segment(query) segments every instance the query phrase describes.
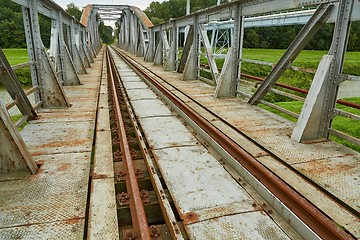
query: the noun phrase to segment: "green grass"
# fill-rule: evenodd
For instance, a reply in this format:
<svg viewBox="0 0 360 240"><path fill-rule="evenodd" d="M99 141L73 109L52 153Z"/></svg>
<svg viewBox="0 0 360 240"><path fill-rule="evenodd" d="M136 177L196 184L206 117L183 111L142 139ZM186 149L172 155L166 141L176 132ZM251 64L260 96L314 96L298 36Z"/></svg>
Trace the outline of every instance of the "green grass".
<svg viewBox="0 0 360 240"><path fill-rule="evenodd" d="M21 119L23 115L19 114L15 115L12 115L11 118L14 123L15 123L20 119ZM21 131L27 124L27 122L25 122L17 128L19 129L17 130Z"/></svg>
<svg viewBox="0 0 360 240"><path fill-rule="evenodd" d="M2 49L10 65L14 65L24 63L29 61L28 57L28 53L27 49ZM31 80L30 67L25 67L23 68L17 69L14 71L19 81L24 85L26 85L31 84Z"/></svg>
<svg viewBox="0 0 360 240"><path fill-rule="evenodd" d="M27 49L2 49L6 57L10 64L10 65L14 65L27 62L29 61L28 54L28 53Z"/></svg>
<svg viewBox="0 0 360 240"><path fill-rule="evenodd" d="M243 59L250 59L270 62L275 63L279 60L285 51L286 50L274 49L243 49ZM294 66L308 68L316 69L323 55L328 53L327 51L303 50L295 60L292 65ZM360 52L347 52L345 58L344 69L344 73L347 74L356 75L360 76Z"/></svg>

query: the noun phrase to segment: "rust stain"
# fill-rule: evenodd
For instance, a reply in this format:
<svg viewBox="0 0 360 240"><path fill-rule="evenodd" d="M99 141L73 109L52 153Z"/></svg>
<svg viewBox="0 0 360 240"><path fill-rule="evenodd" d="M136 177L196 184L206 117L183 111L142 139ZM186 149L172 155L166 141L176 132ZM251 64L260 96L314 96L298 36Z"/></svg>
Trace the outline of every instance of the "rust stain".
<svg viewBox="0 0 360 240"><path fill-rule="evenodd" d="M344 163L339 163L335 165L331 165L329 162L323 161L314 161L305 167L307 168L301 168L300 171L307 175L330 174L339 174L342 172L347 172L350 170L354 169L356 166L349 165Z"/></svg>
<svg viewBox="0 0 360 240"><path fill-rule="evenodd" d="M182 218L184 222L184 224L188 224L196 222L200 221L199 220L199 215L197 213L191 212L189 212L184 215L182 215Z"/></svg>
<svg viewBox="0 0 360 240"><path fill-rule="evenodd" d="M70 165L70 163L62 163L60 167L57 168L57 170L58 172L65 171L68 169L69 169Z"/></svg>
<svg viewBox="0 0 360 240"><path fill-rule="evenodd" d="M107 178L109 177L105 174L99 174L93 173L92 176L93 179L100 179Z"/></svg>
<svg viewBox="0 0 360 240"><path fill-rule="evenodd" d="M92 4L88 4L84 9L82 14L81 19L80 21L82 25L86 26L87 24L88 18L90 13L92 9Z"/></svg>
<svg viewBox="0 0 360 240"><path fill-rule="evenodd" d="M29 177L29 180L34 180L38 178L39 178L39 177L44 171L44 163L43 161L39 161L40 165L38 163L38 168L37 172Z"/></svg>
<svg viewBox="0 0 360 240"><path fill-rule="evenodd" d="M64 141L56 142L52 142L37 146L36 148L54 147L74 146L81 146L86 144L86 140L62 140Z"/></svg>
<svg viewBox="0 0 360 240"><path fill-rule="evenodd" d="M67 224L74 224L78 223L78 222L83 220L84 218L85 217L76 216L70 219L65 220L64 223Z"/></svg>

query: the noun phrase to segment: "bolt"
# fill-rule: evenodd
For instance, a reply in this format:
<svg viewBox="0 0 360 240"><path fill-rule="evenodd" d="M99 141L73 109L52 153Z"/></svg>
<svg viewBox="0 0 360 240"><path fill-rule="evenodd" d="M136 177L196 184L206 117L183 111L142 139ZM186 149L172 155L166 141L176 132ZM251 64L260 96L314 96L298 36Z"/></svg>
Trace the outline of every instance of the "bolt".
<svg viewBox="0 0 360 240"><path fill-rule="evenodd" d="M160 232L158 227L156 226L150 226L150 236L153 238L159 238L160 236Z"/></svg>
<svg viewBox="0 0 360 240"><path fill-rule="evenodd" d="M120 203L120 205L125 204L127 203L130 198L128 194L124 192L123 192L119 194L118 193L117 198Z"/></svg>
<svg viewBox="0 0 360 240"><path fill-rule="evenodd" d="M113 155L115 156L113 157L117 160L120 160L121 159L121 155L122 155L120 151L118 150L116 150Z"/></svg>
<svg viewBox="0 0 360 240"><path fill-rule="evenodd" d="M128 230L125 234L125 240L135 240L137 238L136 233L131 230L129 232Z"/></svg>
<svg viewBox="0 0 360 240"><path fill-rule="evenodd" d="M123 171L120 170L117 176L117 180L119 181L123 180L126 175Z"/></svg>

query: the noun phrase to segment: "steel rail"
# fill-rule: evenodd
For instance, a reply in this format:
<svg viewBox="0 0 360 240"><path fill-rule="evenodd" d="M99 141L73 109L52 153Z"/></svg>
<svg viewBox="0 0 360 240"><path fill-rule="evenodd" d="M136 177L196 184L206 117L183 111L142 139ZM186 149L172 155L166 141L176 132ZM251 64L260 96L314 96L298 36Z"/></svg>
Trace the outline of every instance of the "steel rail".
<svg viewBox="0 0 360 240"><path fill-rule="evenodd" d="M140 127L137 121L133 121L133 124L137 140L140 146L141 151L144 157L144 161L146 165L152 185L154 188L160 207L165 219L166 224L168 228L170 234L173 239L177 239L179 240L184 239L181 233L181 231L176 223L176 218L174 212L173 212L169 201L165 194L165 190L162 185L159 175L157 174L155 166L151 158L150 153L151 150L146 146L145 139L140 129ZM127 107L127 111L131 118L132 119L137 118L132 109L132 106L130 102L127 94L125 91L123 82L121 82L120 85L122 95L125 103Z"/></svg>
<svg viewBox="0 0 360 240"><path fill-rule="evenodd" d="M341 229L326 215L299 193L291 187L283 180L273 173L237 144L225 134L218 129L199 114L187 105L180 99L153 78L136 64L135 64L121 52L117 51L123 59L156 88L179 108L212 138L239 163L284 204L300 219L322 239L354 239L351 235Z"/></svg>
<svg viewBox="0 0 360 240"><path fill-rule="evenodd" d="M139 237L142 239L146 239L151 240L150 232L144 208L143 203L138 185L130 149L127 139L125 127L122 117L117 92L117 88L115 84L116 79L114 77L114 64L111 58L108 50L106 51L107 59L108 75L111 81L112 94L114 102L115 114L117 120L118 134L120 141L120 145L122 156L122 160L125 168L126 174L125 178L127 191L130 196L129 203L130 201L130 209L133 227L135 233L140 235L135 237Z"/></svg>

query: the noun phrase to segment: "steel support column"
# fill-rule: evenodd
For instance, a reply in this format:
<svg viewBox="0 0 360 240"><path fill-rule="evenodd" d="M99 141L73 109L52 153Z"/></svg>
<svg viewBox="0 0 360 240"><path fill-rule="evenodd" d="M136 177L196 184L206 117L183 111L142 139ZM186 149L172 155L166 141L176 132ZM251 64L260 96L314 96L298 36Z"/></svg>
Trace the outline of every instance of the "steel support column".
<svg viewBox="0 0 360 240"><path fill-rule="evenodd" d="M158 31L159 37L159 41L157 45L155 53L154 60L153 64L156 65L162 65L163 63L163 55L164 46L163 48L164 42L163 44L164 39L163 35L163 31L161 28L159 32Z"/></svg>
<svg viewBox="0 0 360 240"><path fill-rule="evenodd" d="M0 100L0 163L0 174L6 174L14 172L24 172L30 174L35 174L38 168L31 156L24 142L19 133L15 127L7 111Z"/></svg>
<svg viewBox="0 0 360 240"><path fill-rule="evenodd" d="M70 27L69 25L68 39L69 37L69 44L71 48L72 58L74 62L76 69L79 74L87 74L87 72L83 61L80 55L80 53L78 47L76 43L76 35L74 23L72 20L71 25Z"/></svg>
<svg viewBox="0 0 360 240"><path fill-rule="evenodd" d="M285 71L288 65L292 63L298 55L306 45L323 25L327 20L330 14L329 13L332 7L332 4L327 3L319 5L319 6L314 14L307 23L298 34L283 55L276 65L269 74L264 81L250 99L249 102L251 104L256 104L269 92L272 87Z"/></svg>
<svg viewBox="0 0 360 240"><path fill-rule="evenodd" d="M144 60L148 62L152 62L154 61L155 49L155 34L153 30L154 29L149 29L149 41L145 54Z"/></svg>
<svg viewBox="0 0 360 240"><path fill-rule="evenodd" d="M232 36L231 41L231 46L228 51L222 70L218 78L217 85L215 91L214 98L222 97L236 97L236 92L240 70L240 64L242 49L243 34L244 22L244 18L242 15L242 9L240 5L237 5L235 9L234 27Z"/></svg>
<svg viewBox="0 0 360 240"><path fill-rule="evenodd" d="M193 20L193 37L192 46L184 69L183 80L193 80L198 78L199 68L200 61L199 60L199 47L200 43L199 38L199 31L197 17L195 16Z"/></svg>
<svg viewBox="0 0 360 240"><path fill-rule="evenodd" d="M67 47L64 41L63 30L63 26L61 13L59 13L59 16L55 19L52 20L51 36L50 49L50 54L51 58L55 60L54 63L54 68L57 69L58 74L58 78L63 85L79 85L80 81L78 76L73 62L71 58Z"/></svg>
<svg viewBox="0 0 360 240"><path fill-rule="evenodd" d="M193 41L194 35L194 27L192 26L190 26L185 42L185 44L183 50L182 55L180 59L177 71L180 73L181 73L184 71L186 64L187 61L190 53Z"/></svg>
<svg viewBox="0 0 360 240"><path fill-rule="evenodd" d="M339 85L341 82L341 77L346 50L348 41L350 28L352 11L354 3L354 0L340 0L338 12L333 35L333 39L331 47L329 51L329 55L325 55L322 62L327 62L322 64L320 64L300 115L293 132L292 138L297 141L305 141L323 137L328 139L334 114L334 110L337 98ZM323 87L322 89L318 89L319 85Z"/></svg>
<svg viewBox="0 0 360 240"><path fill-rule="evenodd" d="M39 93L34 94L36 102L42 102L42 107L47 108L69 107L70 106L63 90L57 79L56 75L41 39L40 32L40 28L38 19L37 4L37 0L29 0L29 8L25 7L22 8L23 12L24 26L29 57L30 61L34 62L36 65L31 67L32 82L34 86L39 86Z"/></svg>
<svg viewBox="0 0 360 240"><path fill-rule="evenodd" d="M169 51L166 56L166 61L165 70L174 71L176 70L177 55L178 49L178 29L175 24L175 21L171 30L171 41Z"/></svg>

